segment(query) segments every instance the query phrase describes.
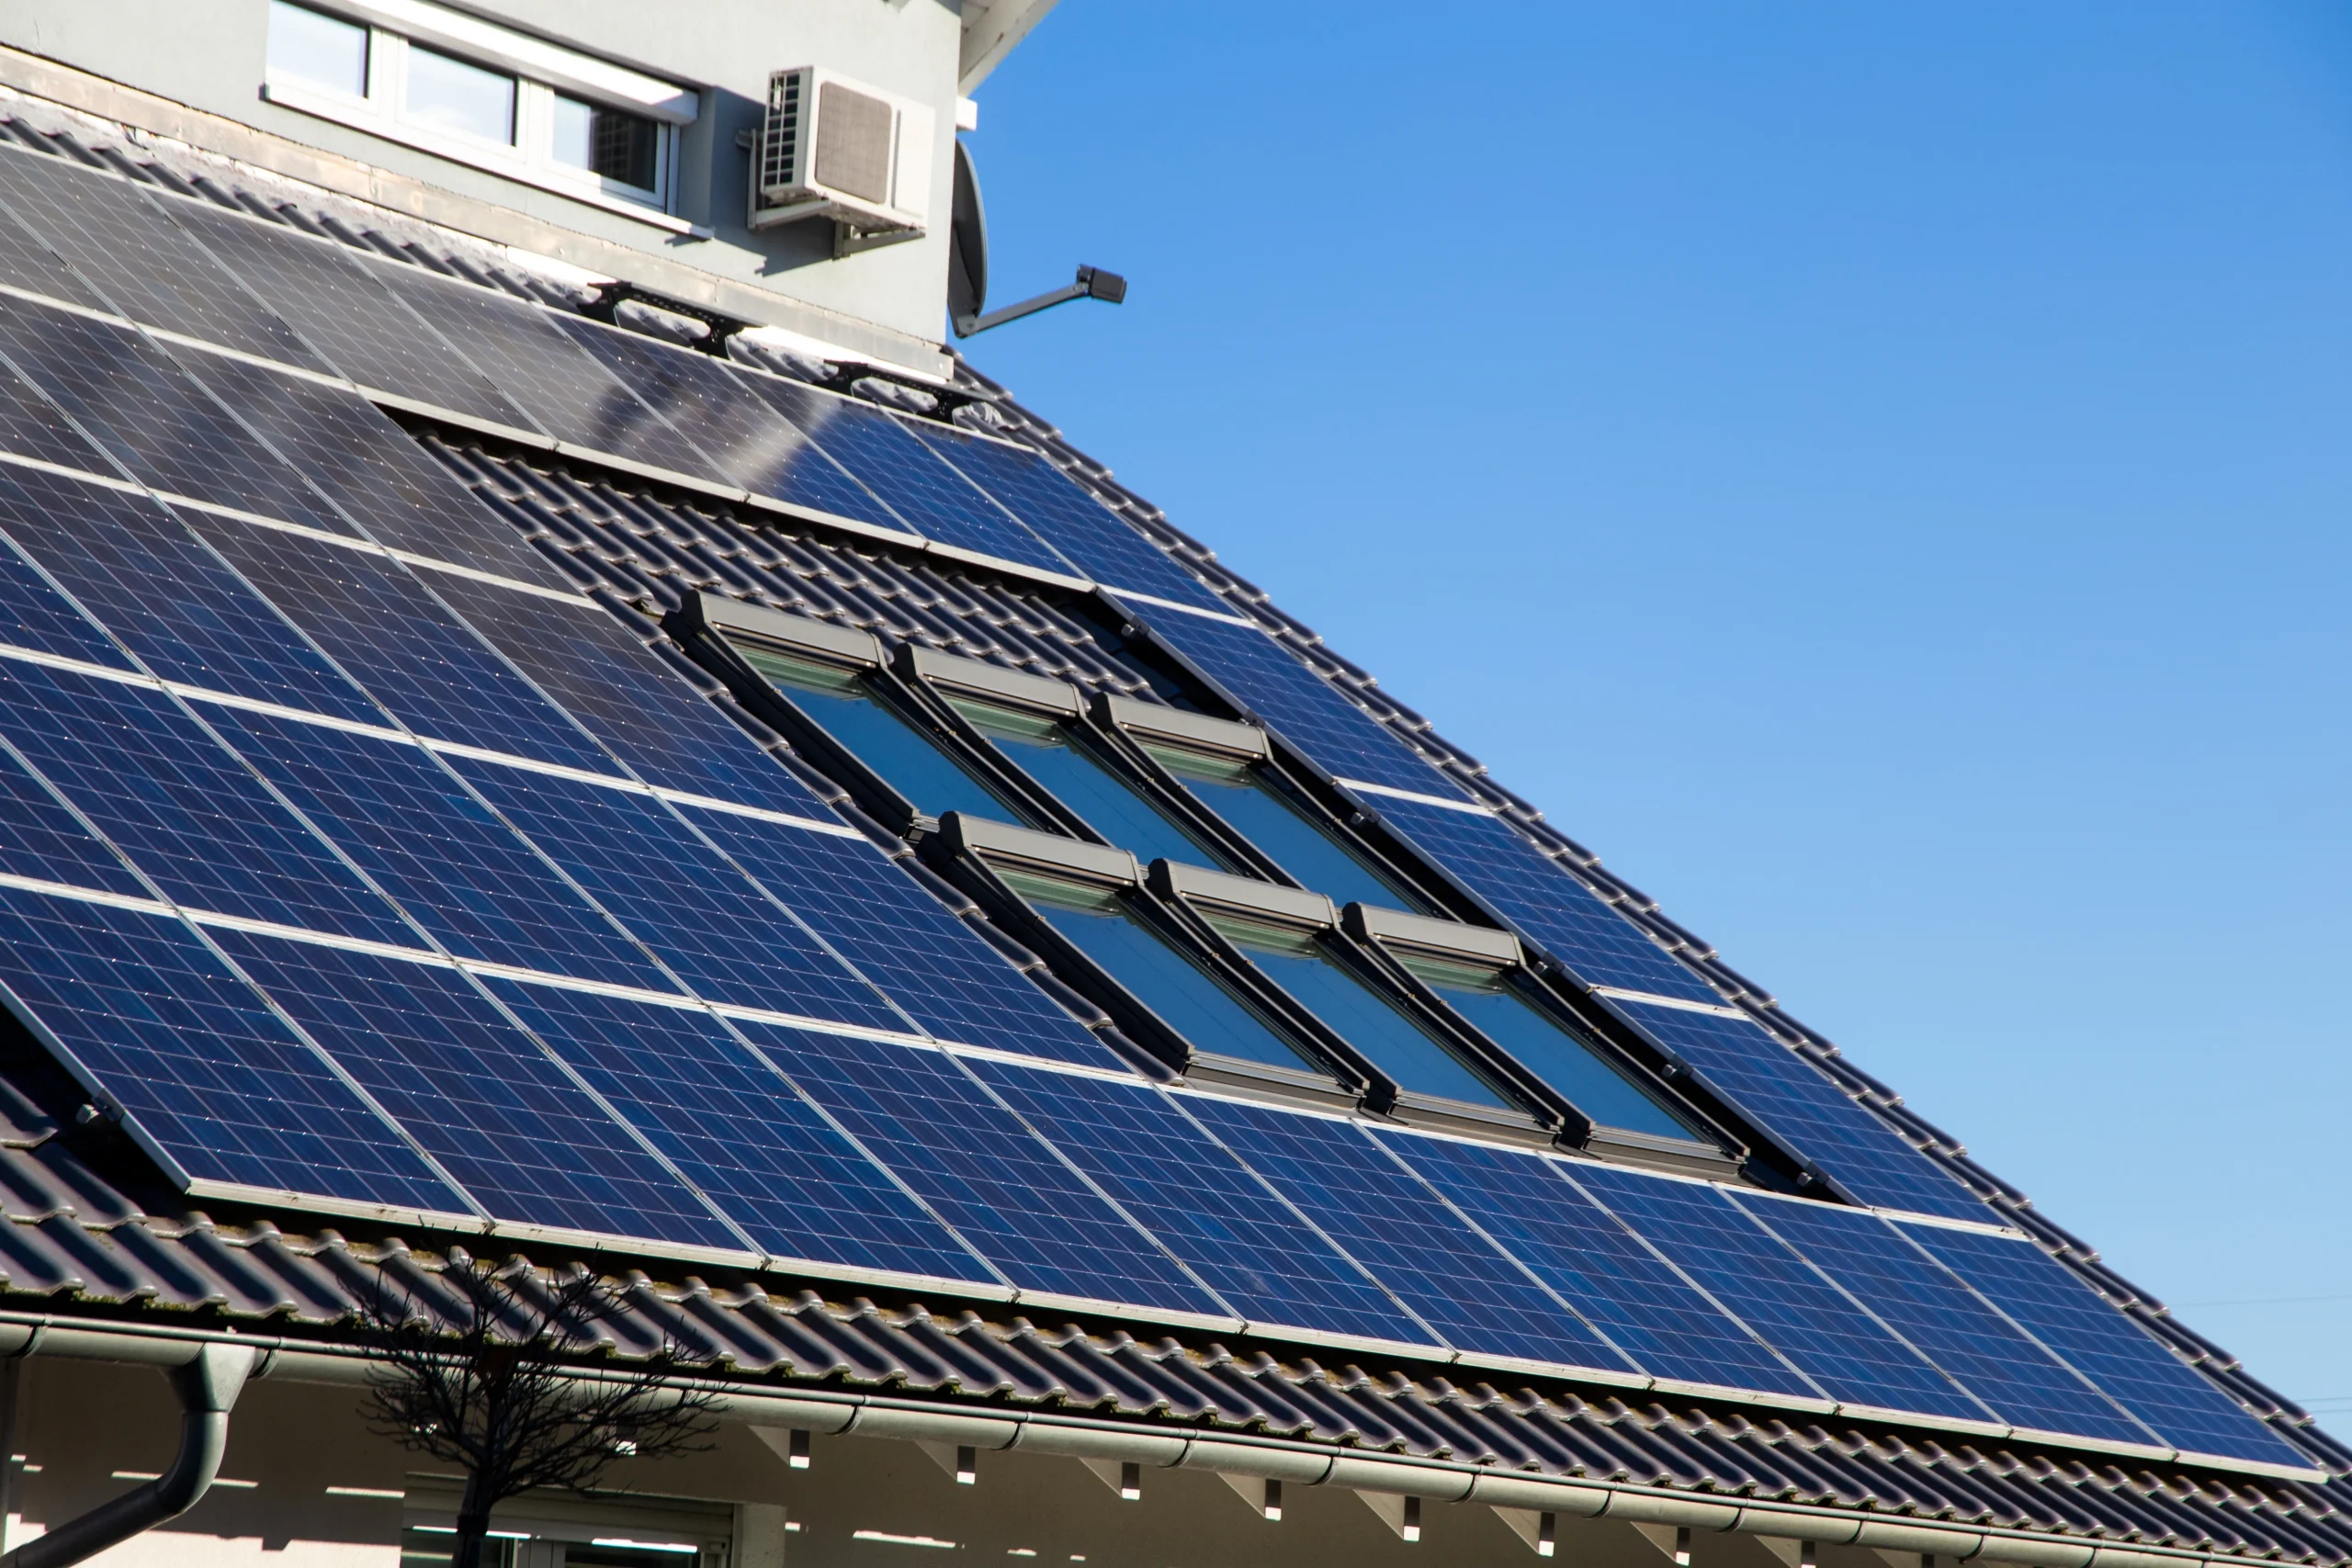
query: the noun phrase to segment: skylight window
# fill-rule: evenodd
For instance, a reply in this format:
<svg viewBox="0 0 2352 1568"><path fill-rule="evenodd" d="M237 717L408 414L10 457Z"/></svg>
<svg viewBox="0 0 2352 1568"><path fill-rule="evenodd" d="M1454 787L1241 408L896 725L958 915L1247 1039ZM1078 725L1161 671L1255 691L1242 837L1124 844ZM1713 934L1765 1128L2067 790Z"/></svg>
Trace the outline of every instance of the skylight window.
<svg viewBox="0 0 2352 1568"><path fill-rule="evenodd" d="M746 661L783 690L807 716L922 813L934 818L954 810L996 819L1018 821L1023 819L928 733L883 700L861 675L746 647L741 650Z"/></svg>
<svg viewBox="0 0 2352 1568"><path fill-rule="evenodd" d="M1326 894L1338 903L1360 902L1419 910L1423 906L1336 840L1261 778L1257 765L1181 749L1152 746L1146 748L1193 796L1269 856L1300 885Z"/></svg>
<svg viewBox="0 0 2352 1568"><path fill-rule="evenodd" d="M1515 1109L1441 1043L1405 1012L1346 969L1318 937L1211 914L1210 922L1261 971L1339 1034L1406 1092L1493 1108Z"/></svg>
<svg viewBox="0 0 2352 1568"><path fill-rule="evenodd" d="M1198 1051L1286 1069L1317 1071L1317 1065L1211 976L1148 928L1127 904L1122 894L1005 870L1003 878L1049 925Z"/></svg>
<svg viewBox="0 0 2352 1568"><path fill-rule="evenodd" d="M1063 723L990 705L957 701L955 706L1010 761L1022 769L1110 842L1130 851L1144 862L1163 858L1193 864L1224 865L1224 862L1100 760Z"/></svg>

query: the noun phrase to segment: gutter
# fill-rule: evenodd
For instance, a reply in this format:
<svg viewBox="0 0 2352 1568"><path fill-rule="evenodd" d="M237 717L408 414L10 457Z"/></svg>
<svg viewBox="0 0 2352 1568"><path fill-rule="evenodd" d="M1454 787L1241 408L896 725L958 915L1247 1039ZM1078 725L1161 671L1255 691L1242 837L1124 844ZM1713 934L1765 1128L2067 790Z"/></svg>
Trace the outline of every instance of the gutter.
<svg viewBox="0 0 2352 1568"><path fill-rule="evenodd" d="M1619 1520L1644 1529L1666 1555L1687 1568L1690 1535L1735 1532L1781 1541L1840 1545L2022 1568L2278 1568L2277 1561L2151 1545L2119 1546L2060 1535L1861 1513L1801 1503L1750 1503L1627 1483L1559 1480L1487 1465L1355 1451L1280 1438L1152 1430L1126 1422L1041 1412L972 1413L968 1407L851 1392L789 1393L679 1377L670 1386L718 1392L713 1413L749 1426L943 1445L979 1451L1016 1450L1321 1486L1550 1515ZM0 1358L49 1357L156 1365L171 1370L184 1405L182 1454L167 1475L0 1558L0 1568L61 1568L191 1507L209 1484L238 1386L249 1379L351 1387L367 1383L372 1364L357 1350L324 1349L309 1340L144 1325L91 1326L90 1320L0 1312ZM171 1500L159 1495L176 1481L195 1485L184 1502L69 1555L29 1555L67 1533ZM583 1368L582 1382L613 1376Z"/></svg>

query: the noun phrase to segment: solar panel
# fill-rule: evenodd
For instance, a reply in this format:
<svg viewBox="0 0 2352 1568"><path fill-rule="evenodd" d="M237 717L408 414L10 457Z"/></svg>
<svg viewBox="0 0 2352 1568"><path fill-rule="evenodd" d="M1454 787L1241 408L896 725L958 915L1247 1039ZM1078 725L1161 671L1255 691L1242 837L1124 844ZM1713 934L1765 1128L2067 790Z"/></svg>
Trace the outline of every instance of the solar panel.
<svg viewBox="0 0 2352 1568"><path fill-rule="evenodd" d="M1365 803L1392 829L1404 836L1586 985L1616 987L1719 1005L1723 998L1643 931L1501 819L1485 812L1466 812L1381 795Z"/></svg>
<svg viewBox="0 0 2352 1568"><path fill-rule="evenodd" d="M382 264L366 263L342 243L189 200L156 199L174 221L196 233L220 262L241 277L342 375L360 385L510 426L525 427L528 423L456 348L383 286L376 272Z"/></svg>
<svg viewBox="0 0 2352 1568"><path fill-rule="evenodd" d="M1185 1108L1456 1349L1618 1371L1634 1371L1630 1362L1493 1245L1476 1234L1424 1184L1344 1122L1202 1096L1186 1096Z"/></svg>
<svg viewBox="0 0 2352 1568"><path fill-rule="evenodd" d="M489 987L532 1032L664 1155L707 1198L771 1256L989 1283L995 1276L936 1219L745 1045L702 1011L658 1007L625 998L493 980Z"/></svg>
<svg viewBox="0 0 2352 1568"><path fill-rule="evenodd" d="M1027 980L972 931L868 843L728 813L687 807L690 819L928 1031L947 1040L1106 1068L1124 1066L1092 1034Z"/></svg>
<svg viewBox="0 0 2352 1568"><path fill-rule="evenodd" d="M82 471L118 477L115 465L74 427L63 412L21 377L0 367L0 450Z"/></svg>
<svg viewBox="0 0 2352 1568"><path fill-rule="evenodd" d="M1838 1282L1921 1352L2012 1425L2133 1443L2151 1443L2154 1435L1987 1305L1955 1277L1909 1245L1890 1224L1873 1215L1821 1202L1735 1197L1735 1202Z"/></svg>
<svg viewBox="0 0 2352 1568"><path fill-rule="evenodd" d="M194 908L396 945L414 940L392 908L372 892L262 785L239 760L213 741L162 692L10 660L0 663L0 729L31 764L174 899Z"/></svg>
<svg viewBox="0 0 2352 1568"><path fill-rule="evenodd" d="M508 524L499 519L374 405L357 394L215 355L192 366L191 371L271 443L376 543L446 563L568 592L576 592L569 580Z"/></svg>
<svg viewBox="0 0 2352 1568"><path fill-rule="evenodd" d="M673 1244L743 1250L743 1244L678 1176L646 1150L535 1042L454 969L232 931L218 937L235 962L393 1117L393 1121L495 1219Z"/></svg>
<svg viewBox="0 0 2352 1568"><path fill-rule="evenodd" d="M1667 1008L1611 998L1608 1004L1695 1072L1711 1089L1801 1157L1816 1165L1849 1194L1866 1204L1982 1222L1989 1213L1970 1191L1784 1044L1747 1020Z"/></svg>
<svg viewBox="0 0 2352 1568"><path fill-rule="evenodd" d="M455 763L488 801L701 996L710 1000L888 1030L908 1031L909 1021L817 942L806 929L717 855L658 801L566 778L459 758Z"/></svg>
<svg viewBox="0 0 2352 1568"><path fill-rule="evenodd" d="M182 922L153 914L0 887L0 976L9 1004L81 1077L85 1087L122 1108L136 1133L189 1179L461 1214L467 1207L367 1104Z"/></svg>
<svg viewBox="0 0 2352 1568"><path fill-rule="evenodd" d="M270 451L187 376L175 362L131 330L6 299L0 301L0 349L136 479L168 492L334 533L350 533L350 527Z"/></svg>
<svg viewBox="0 0 2352 1568"><path fill-rule="evenodd" d="M690 443L575 343L540 308L486 288L442 279L416 268L386 268L379 277L447 339L462 346L469 359L544 432L554 438L715 482L723 478Z"/></svg>
<svg viewBox="0 0 2352 1568"><path fill-rule="evenodd" d="M1390 730L1351 703L1266 634L1251 627L1178 612L1153 613L1145 617L1151 627L1246 711L1254 714L1312 761L1336 775L1453 799L1463 793L1447 778L1418 757Z"/></svg>
<svg viewBox="0 0 2352 1568"><path fill-rule="evenodd" d="M223 709L214 718L236 750L428 932L458 955L534 970L660 990L675 989L645 953L423 749L266 715Z"/></svg>
<svg viewBox="0 0 2352 1568"><path fill-rule="evenodd" d="M4 737L0 737L0 869L9 875L141 899L153 898L153 889L124 863L123 859L20 761Z"/></svg>
<svg viewBox="0 0 2352 1568"><path fill-rule="evenodd" d="M11 542L0 542L0 645L124 670L133 663L121 648L68 599L52 579ZM10 517L21 512L22 491L0 486L0 540L4 540Z"/></svg>
<svg viewBox="0 0 2352 1568"><path fill-rule="evenodd" d="M1145 1084L1113 1082L982 1061L972 1068L1039 1133L1059 1147L1240 1314L1253 1322L1424 1344L1434 1342L1427 1328L1407 1314L1382 1287L1216 1141L1170 1097Z"/></svg>
<svg viewBox="0 0 2352 1568"><path fill-rule="evenodd" d="M179 521L141 493L107 489L37 469L0 468L0 529L163 678L366 723L381 718L370 704Z"/></svg>
<svg viewBox="0 0 2352 1568"><path fill-rule="evenodd" d="M49 243L16 217L5 202L0 202L0 283L93 310L110 310L110 304L82 280ZM0 148L0 153L9 153L9 149Z"/></svg>
<svg viewBox="0 0 2352 1568"><path fill-rule="evenodd" d="M971 436L930 423L910 422L908 425L924 444L1078 566L1082 573L1110 585L1228 614L1232 608L1189 572L1035 452L1006 443Z"/></svg>
<svg viewBox="0 0 2352 1568"><path fill-rule="evenodd" d="M1670 1266L1618 1219L1591 1201L1547 1156L1453 1140L1383 1132L1374 1138L1476 1221L1647 1373L1658 1377L1819 1398L1818 1389Z"/></svg>
<svg viewBox="0 0 2352 1568"><path fill-rule="evenodd" d="M2098 1294L2085 1281L2029 1240L1928 1225L1897 1224L1900 1233L1934 1256L2022 1327L2126 1406L2166 1442L2183 1450L2274 1464L2303 1465L2310 1462L2275 1432Z"/></svg>
<svg viewBox="0 0 2352 1568"><path fill-rule="evenodd" d="M1021 1290L1197 1313L1218 1313L1221 1306L956 1062L938 1052L747 1023L743 1032L795 1081Z"/></svg>
<svg viewBox="0 0 2352 1568"><path fill-rule="evenodd" d="M775 378L748 374L742 379L894 512L902 526L935 541L1058 572L1071 572L1070 564L935 457L891 415L873 407Z"/></svg>
<svg viewBox="0 0 2352 1568"><path fill-rule="evenodd" d="M149 325L310 369L327 368L297 334L220 265L205 247L171 221L151 196L136 184L53 157L13 153L0 159L0 202L78 273L93 293L121 315Z"/></svg>
<svg viewBox="0 0 2352 1568"><path fill-rule="evenodd" d="M1712 1187L1658 1179L1597 1164L1578 1164L1573 1174L1576 1183L1640 1234L1675 1266L1835 1399L1875 1407L1977 1421L1998 1419L1996 1415L1962 1389Z"/></svg>

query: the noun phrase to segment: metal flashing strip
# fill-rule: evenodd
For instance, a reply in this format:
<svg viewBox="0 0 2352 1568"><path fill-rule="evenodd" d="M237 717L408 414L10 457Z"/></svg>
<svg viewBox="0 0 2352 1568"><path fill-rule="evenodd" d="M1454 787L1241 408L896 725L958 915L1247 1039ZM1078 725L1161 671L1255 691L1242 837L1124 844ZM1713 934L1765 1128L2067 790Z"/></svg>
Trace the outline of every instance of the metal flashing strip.
<svg viewBox="0 0 2352 1568"><path fill-rule="evenodd" d="M1706 1003L1610 986L1594 986L1589 990L1591 995L1667 1009L1751 1021L1755 1021L1752 1015L1734 1006Z"/></svg>
<svg viewBox="0 0 2352 1568"><path fill-rule="evenodd" d="M1210 620L1219 621L1243 628L1264 630L1258 623L1241 615L1224 613L1108 584L1096 584L1102 591L1120 600L1128 600ZM1023 450L1034 453L1035 449L1023 446Z"/></svg>
<svg viewBox="0 0 2352 1568"><path fill-rule="evenodd" d="M1335 775L1333 782L1352 792L1396 798L1474 815L1496 816L1494 809L1474 801L1455 799Z"/></svg>
<svg viewBox="0 0 2352 1568"><path fill-rule="evenodd" d="M28 663L141 689L161 691L192 702L241 710L421 749L722 813L745 817L827 836L865 840L867 835L848 826L647 783L628 776L604 773L293 707L33 649L0 643L0 660Z"/></svg>

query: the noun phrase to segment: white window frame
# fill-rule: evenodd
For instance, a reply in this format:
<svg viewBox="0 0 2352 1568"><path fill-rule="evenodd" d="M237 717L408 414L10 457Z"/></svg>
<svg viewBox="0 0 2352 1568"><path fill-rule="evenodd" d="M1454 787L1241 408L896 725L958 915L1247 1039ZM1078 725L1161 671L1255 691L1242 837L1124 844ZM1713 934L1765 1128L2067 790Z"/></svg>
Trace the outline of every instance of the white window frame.
<svg viewBox="0 0 2352 1568"><path fill-rule="evenodd" d="M356 97L266 67L262 93L266 101L677 232L705 232L673 214L681 128L695 119L697 96L691 89L650 78L418 0L289 0L368 29L367 93ZM512 77L515 83L514 141L510 145L411 121L403 109L412 42ZM651 120L656 128L655 186L638 187L558 162L553 155L555 101L558 94ZM382 25L388 19L408 23L407 31Z"/></svg>

